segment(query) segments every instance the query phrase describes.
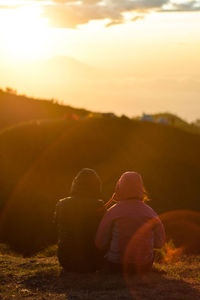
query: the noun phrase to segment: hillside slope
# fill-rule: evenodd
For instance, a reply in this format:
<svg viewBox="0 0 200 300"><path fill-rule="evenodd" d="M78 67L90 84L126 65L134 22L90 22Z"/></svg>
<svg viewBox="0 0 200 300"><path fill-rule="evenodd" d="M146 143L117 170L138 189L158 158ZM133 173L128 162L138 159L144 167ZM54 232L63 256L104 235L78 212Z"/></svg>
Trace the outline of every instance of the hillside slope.
<svg viewBox="0 0 200 300"><path fill-rule="evenodd" d="M7 92L0 89L0 129L20 123L34 120L53 119L65 119L68 114L75 114L79 117L87 116L89 112L83 109L76 109L66 105L57 104L56 100L52 99L51 101L39 99L36 99L21 95L17 95L16 92L8 88Z"/></svg>
<svg viewBox="0 0 200 300"><path fill-rule="evenodd" d="M1 240L6 241L22 252L36 250L43 246L55 241L55 229L52 220L55 207L57 200L69 194L70 186L73 178L80 169L84 167L94 168L99 174L103 182L103 197L106 201L113 192L116 181L123 172L129 170L134 170L141 173L152 200L149 204L160 213L164 213L174 210L180 211L176 213L169 213L163 217L170 238L176 239L178 245L192 244L191 248L196 251L200 251L200 219L198 213L182 212L180 210L200 210L200 198L199 181L200 163L199 159L200 147L200 136L187 133L178 129L160 124L156 124L129 120L124 118L118 119L97 119L73 121L56 121L30 122L5 131L0 136L0 163L1 167L0 180L1 218L0 234Z"/></svg>

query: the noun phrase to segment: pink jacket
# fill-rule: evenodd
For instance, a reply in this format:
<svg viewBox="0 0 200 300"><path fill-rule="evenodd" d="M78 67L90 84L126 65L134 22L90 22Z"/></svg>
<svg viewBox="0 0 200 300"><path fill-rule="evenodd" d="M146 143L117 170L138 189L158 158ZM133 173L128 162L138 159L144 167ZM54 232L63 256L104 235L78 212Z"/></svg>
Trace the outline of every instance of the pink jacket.
<svg viewBox="0 0 200 300"><path fill-rule="evenodd" d="M98 229L95 242L98 249L106 251L106 259L113 263L118 263L122 264L123 262L141 265L149 264L153 262L153 248L161 248L165 242L165 233L163 225L157 214L147 205L142 201L144 196L144 188L141 176L137 173L133 172L126 172L120 178L116 186L116 198L118 199L118 203L110 208L103 217Z"/></svg>

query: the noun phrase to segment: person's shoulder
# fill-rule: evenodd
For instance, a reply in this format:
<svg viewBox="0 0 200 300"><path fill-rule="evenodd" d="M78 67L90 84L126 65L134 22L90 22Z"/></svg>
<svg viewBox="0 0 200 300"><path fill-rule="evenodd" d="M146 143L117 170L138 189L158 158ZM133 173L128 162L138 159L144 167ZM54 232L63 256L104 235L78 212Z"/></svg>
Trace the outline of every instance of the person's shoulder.
<svg viewBox="0 0 200 300"><path fill-rule="evenodd" d="M58 201L56 205L56 207L63 207L61 206L65 205L71 201L71 197L66 197L68 198L64 198L59 200Z"/></svg>
<svg viewBox="0 0 200 300"><path fill-rule="evenodd" d="M142 202L144 207L145 207L147 211L151 214L152 217L157 217L158 216L156 212L154 211L152 207L151 207L146 203Z"/></svg>

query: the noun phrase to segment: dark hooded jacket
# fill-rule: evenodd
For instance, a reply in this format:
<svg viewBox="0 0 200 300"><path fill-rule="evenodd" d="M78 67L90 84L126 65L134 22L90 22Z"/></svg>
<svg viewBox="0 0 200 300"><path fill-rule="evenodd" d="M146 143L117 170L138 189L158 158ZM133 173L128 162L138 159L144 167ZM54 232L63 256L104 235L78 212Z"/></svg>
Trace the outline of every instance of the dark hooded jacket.
<svg viewBox="0 0 200 300"><path fill-rule="evenodd" d="M104 213L103 201L99 200L101 193L101 182L99 177L96 172L90 169L83 169L78 174L73 181L71 189L71 196L59 201L56 207L56 220L58 231L58 257L61 264L67 271L92 271L97 269L100 258L98 251L95 246L94 241L98 225Z"/></svg>

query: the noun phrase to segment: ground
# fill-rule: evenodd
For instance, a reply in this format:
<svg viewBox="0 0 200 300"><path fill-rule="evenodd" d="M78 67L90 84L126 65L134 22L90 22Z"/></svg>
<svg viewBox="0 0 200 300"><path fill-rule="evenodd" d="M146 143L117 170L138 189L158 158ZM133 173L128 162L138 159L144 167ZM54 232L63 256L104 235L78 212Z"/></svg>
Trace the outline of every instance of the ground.
<svg viewBox="0 0 200 300"><path fill-rule="evenodd" d="M127 280L118 274L111 275L101 271L91 274L63 273L58 263L56 256L48 257L38 255L30 258L24 258L16 255L0 254L0 300L13 299L54 299L83 300L115 300L120 299L127 300L131 299L138 300L143 300L147 299L152 300L200 300L200 256L182 256L175 262L155 263L153 271L147 275L139 276L133 275Z"/></svg>

